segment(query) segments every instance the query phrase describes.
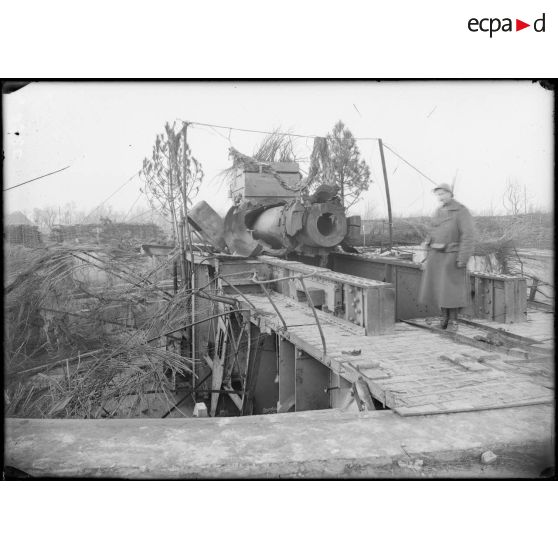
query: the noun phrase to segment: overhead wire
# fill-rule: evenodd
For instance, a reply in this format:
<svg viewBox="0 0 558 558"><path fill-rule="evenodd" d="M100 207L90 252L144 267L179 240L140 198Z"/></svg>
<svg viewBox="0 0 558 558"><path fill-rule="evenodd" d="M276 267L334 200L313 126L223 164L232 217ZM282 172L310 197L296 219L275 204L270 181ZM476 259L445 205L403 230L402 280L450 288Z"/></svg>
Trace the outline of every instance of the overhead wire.
<svg viewBox="0 0 558 558"><path fill-rule="evenodd" d="M225 136L219 132L220 131L213 129L215 128L210 126L210 129L215 133L224 139L230 144L231 144L231 142L230 137Z"/></svg>
<svg viewBox="0 0 558 558"><path fill-rule="evenodd" d="M141 197L142 196L142 192L140 192L140 193L134 202L129 209L125 216L123 220L123 222L126 222L128 217L130 214L133 208L137 203Z"/></svg>
<svg viewBox="0 0 558 558"><path fill-rule="evenodd" d="M242 132L255 133L270 135L274 134L280 136L307 138L315 139L325 137L318 135L298 134L290 132L266 131L243 128L239 128L231 126L212 124L194 121L188 121L181 119L176 119L186 124L194 126L205 126L213 129L217 128L229 130L229 135L231 130ZM437 182L432 179L398 153L391 147L384 142L384 147L390 151L396 156L433 184L437 186ZM381 138L375 137L353 137L349 138L337 138L343 140L345 139L353 141L377 141ZM222 136L227 141L230 143L230 139Z"/></svg>
<svg viewBox="0 0 558 558"><path fill-rule="evenodd" d="M272 132L224 125L213 124L195 121L189 121L182 119L176 119L190 126L203 126L207 127L213 132L221 137L230 144L231 143L230 136L231 131L265 134L269 135L273 134L288 137L296 137L308 139L322 138L323 136L306 134L298 134L290 132L282 132L276 131ZM140 171L137 171L122 184L112 193L83 218L82 223L121 190L138 175ZM408 165L418 173L436 186L436 182L398 153L394 149L384 142L384 146L397 157ZM70 165L68 166L13 186L3 190L8 191L47 176L66 170ZM345 139L356 141L376 141L380 138L374 137L353 137ZM216 130L217 129L229 130L229 137L227 137ZM139 196L128 212L126 218L139 199ZM386 202L385 197L382 192L382 196Z"/></svg>
<svg viewBox="0 0 558 558"><path fill-rule="evenodd" d="M288 136L292 137L309 138L314 139L323 137L325 136L318 135L298 134L290 132L268 131L240 128L232 126L212 124L194 121L189 121L181 119L176 119L186 124L196 126L204 126L212 128L217 128L236 131L262 134L269 135ZM362 141L377 140L380 138L372 137L352 137L350 138L340 138L342 139Z"/></svg>
<svg viewBox="0 0 558 558"><path fill-rule="evenodd" d="M383 144L386 149L387 149L412 168L421 175L432 183L432 184L437 185L438 183L429 177L421 171L415 166L400 155L384 142Z"/></svg>
<svg viewBox="0 0 558 558"><path fill-rule="evenodd" d="M40 176L26 181L15 185L8 188L3 189L3 191L8 191L19 187L29 183L54 174L61 172L69 168L70 168L71 165L70 165L65 166L65 167Z"/></svg>
<svg viewBox="0 0 558 558"><path fill-rule="evenodd" d="M122 184L112 193L103 201L90 212L85 216L81 222L82 225L87 218L91 216L95 211L101 207L110 199L115 195L121 190L137 176L138 176L140 171L136 171L135 173Z"/></svg>
<svg viewBox="0 0 558 558"><path fill-rule="evenodd" d="M3 189L3 191L8 191L21 186L40 179L63 171L73 166L75 162L79 159L86 157L85 153L77 156L72 159L69 164L62 168L45 174L29 180L23 182L15 185L8 188Z"/></svg>
<svg viewBox="0 0 558 558"><path fill-rule="evenodd" d="M125 223L129 222L130 219L138 219L143 216L154 211L152 208L149 209L137 215L129 216L131 217L127 220L122 221Z"/></svg>

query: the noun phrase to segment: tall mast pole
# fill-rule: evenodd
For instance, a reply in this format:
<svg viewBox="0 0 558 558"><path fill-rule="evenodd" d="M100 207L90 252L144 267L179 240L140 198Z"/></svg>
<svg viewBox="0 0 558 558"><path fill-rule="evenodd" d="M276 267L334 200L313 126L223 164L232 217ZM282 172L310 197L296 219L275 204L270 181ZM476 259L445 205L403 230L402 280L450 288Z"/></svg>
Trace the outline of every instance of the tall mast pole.
<svg viewBox="0 0 558 558"><path fill-rule="evenodd" d="M187 288L195 288L195 275L194 256L191 233L188 218L188 201L187 194L188 162L186 158L186 152L188 147L187 138L187 134L188 122L186 122L183 128L183 191L184 217L184 226L187 236L190 254L190 260L188 268L189 274L189 282ZM191 349L192 385L196 388L196 328L192 326L190 339ZM195 322L196 304L196 296L192 290L191 305L191 319L193 324Z"/></svg>
<svg viewBox="0 0 558 558"><path fill-rule="evenodd" d="M378 139L382 168L385 187L388 214L389 232L389 248L391 251L393 242L393 225L391 208L391 204L388 180L385 161L384 152L382 139Z"/></svg>

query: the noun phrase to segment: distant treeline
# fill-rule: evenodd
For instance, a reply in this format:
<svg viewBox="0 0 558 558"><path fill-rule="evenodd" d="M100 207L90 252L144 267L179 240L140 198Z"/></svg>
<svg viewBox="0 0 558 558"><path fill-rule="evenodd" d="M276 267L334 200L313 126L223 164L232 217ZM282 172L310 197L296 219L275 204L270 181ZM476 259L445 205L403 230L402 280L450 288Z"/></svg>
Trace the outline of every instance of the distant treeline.
<svg viewBox="0 0 558 558"><path fill-rule="evenodd" d="M100 223L92 224L68 225L58 225L53 227L49 237L51 241L62 243L63 242L95 243L103 245L136 246L142 243L153 243L155 244L167 241L167 236L164 232L158 225L151 223L144 224L132 223L119 223L104 219Z"/></svg>
<svg viewBox="0 0 558 558"><path fill-rule="evenodd" d="M528 248L549 249L553 248L553 215L549 213L533 213L513 216L475 216L474 219L479 242L492 242L501 240L512 241L518 247ZM393 244L397 246L421 244L428 230L430 219L426 217L393 218ZM389 226L386 219L362 220L361 239L363 245L383 247L387 246L389 242Z"/></svg>

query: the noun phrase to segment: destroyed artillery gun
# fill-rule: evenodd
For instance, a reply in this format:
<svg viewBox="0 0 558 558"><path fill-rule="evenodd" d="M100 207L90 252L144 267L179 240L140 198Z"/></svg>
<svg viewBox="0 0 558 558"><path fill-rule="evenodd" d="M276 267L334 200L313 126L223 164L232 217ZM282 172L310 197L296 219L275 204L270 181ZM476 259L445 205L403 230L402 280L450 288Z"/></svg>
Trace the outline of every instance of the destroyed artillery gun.
<svg viewBox="0 0 558 558"><path fill-rule="evenodd" d="M192 209L188 218L194 229L204 237L218 250L228 249L231 254L249 257L265 254L282 257L294 253L306 256L317 256L324 257L341 245L349 245L360 237L360 217L347 217L341 201L337 194L337 186L322 184L310 195L303 189L298 163L288 162L257 164L253 162L247 162L237 168L229 191L234 203L223 220L206 201L199 202Z"/></svg>

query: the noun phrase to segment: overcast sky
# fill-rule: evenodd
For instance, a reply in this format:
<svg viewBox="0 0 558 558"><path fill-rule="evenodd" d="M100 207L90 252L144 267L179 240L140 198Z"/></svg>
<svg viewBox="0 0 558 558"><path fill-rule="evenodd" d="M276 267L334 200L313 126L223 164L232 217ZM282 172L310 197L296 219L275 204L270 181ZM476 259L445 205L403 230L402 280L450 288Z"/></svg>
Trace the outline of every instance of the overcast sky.
<svg viewBox="0 0 558 558"><path fill-rule="evenodd" d="M477 214L491 207L502 211L502 194L509 179L527 187L528 202L546 210L552 207L553 180L552 93L528 81L480 82L411 82L276 82L34 83L4 97L4 189L71 164L69 169L4 193L5 211L25 210L30 212L34 207L59 206L74 201L79 209L92 210L141 168L143 158L149 155L156 135L162 131L165 123L178 119L264 131L278 128L298 134L324 135L341 119L357 137L380 138L434 181L451 183L456 175L455 197ZM198 199L204 199L222 214L231 204L219 173L229 166L228 146L250 155L263 135L194 125L188 133L191 150L204 166L205 178ZM386 159L394 215L429 214L435 206L430 183L387 150ZM374 184L356 211L364 214L371 207L374 217L386 216L386 203L377 141L359 141L360 152L371 167ZM141 179L134 178L106 203L118 211L127 211L132 204L147 205L143 199L138 200ZM313 140L300 138L294 140L301 157L309 157Z"/></svg>

